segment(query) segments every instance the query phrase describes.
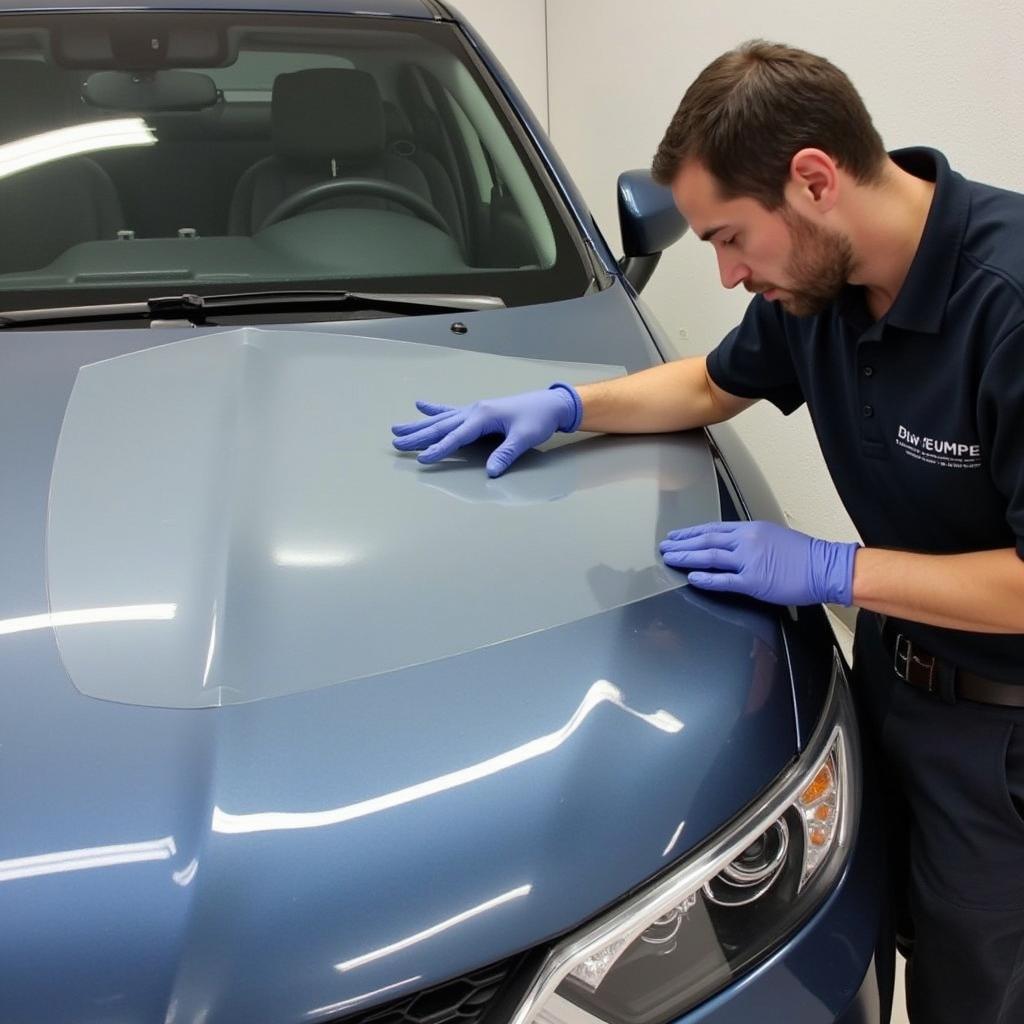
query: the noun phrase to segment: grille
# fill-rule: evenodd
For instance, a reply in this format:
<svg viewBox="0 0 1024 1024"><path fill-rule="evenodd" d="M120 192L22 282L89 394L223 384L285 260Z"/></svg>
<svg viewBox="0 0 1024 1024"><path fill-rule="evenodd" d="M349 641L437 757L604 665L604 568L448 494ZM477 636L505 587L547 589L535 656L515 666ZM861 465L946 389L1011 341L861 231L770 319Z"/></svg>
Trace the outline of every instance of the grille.
<svg viewBox="0 0 1024 1024"><path fill-rule="evenodd" d="M478 1024L497 1002L499 995L506 995L514 985L513 977L524 962L524 956L519 955L377 1007L360 1014L338 1019L335 1024L400 1024Z"/></svg>

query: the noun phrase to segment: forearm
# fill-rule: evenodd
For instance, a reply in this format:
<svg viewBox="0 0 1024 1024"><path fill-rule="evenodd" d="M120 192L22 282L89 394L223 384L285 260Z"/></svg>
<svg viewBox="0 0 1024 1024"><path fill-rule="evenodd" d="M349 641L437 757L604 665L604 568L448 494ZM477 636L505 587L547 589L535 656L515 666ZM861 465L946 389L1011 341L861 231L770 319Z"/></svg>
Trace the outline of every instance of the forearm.
<svg viewBox="0 0 1024 1024"><path fill-rule="evenodd" d="M729 418L751 403L726 394L714 386L707 375L705 356L678 360L611 380L581 386L577 389L583 403L583 419L579 429L587 431L613 433L654 433L684 430L716 423Z"/></svg>
<svg viewBox="0 0 1024 1024"><path fill-rule="evenodd" d="M904 619L967 631L994 633L1024 633L1024 563L1012 548L951 555L929 555L875 548L863 548L856 555L853 584L853 604L869 610Z"/></svg>

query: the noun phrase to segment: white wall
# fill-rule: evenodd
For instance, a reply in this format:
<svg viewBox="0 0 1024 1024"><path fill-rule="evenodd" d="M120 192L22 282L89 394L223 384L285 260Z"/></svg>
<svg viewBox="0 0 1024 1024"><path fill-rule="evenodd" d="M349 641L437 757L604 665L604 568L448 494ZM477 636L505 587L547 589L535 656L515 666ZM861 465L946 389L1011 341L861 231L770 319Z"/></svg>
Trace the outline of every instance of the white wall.
<svg viewBox="0 0 1024 1024"><path fill-rule="evenodd" d="M647 165L686 87L711 59L745 39L759 37L790 43L823 54L846 71L860 91L888 148L923 143L944 150L955 168L972 177L1024 191L1024 5L998 0L875 0L815 5L795 0L736 0L721 4L683 0L638 0L628 5L612 0L548 0L550 135L610 240L618 241L614 183L620 170ZM787 418L761 402L734 422L762 465L794 527L841 540L856 536L825 471L805 409ZM688 236L666 254L644 296L686 354L706 352L739 320L749 296L721 289L711 247Z"/></svg>

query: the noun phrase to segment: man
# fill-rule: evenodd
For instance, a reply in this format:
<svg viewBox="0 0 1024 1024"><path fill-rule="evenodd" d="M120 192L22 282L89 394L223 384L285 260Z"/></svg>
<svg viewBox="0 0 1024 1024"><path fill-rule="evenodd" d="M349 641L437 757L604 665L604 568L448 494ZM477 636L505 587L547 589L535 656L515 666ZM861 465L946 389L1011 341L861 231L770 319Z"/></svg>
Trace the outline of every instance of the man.
<svg viewBox="0 0 1024 1024"><path fill-rule="evenodd" d="M569 384L458 408L420 404L428 419L395 427L395 446L433 463L486 433L506 435L486 464L492 477L556 431L653 432L689 429L726 420L765 397L787 415L806 401L831 476L866 546L821 541L771 523L707 524L673 531L659 545L664 559L698 588L745 593L781 605L832 602L859 606L853 678L868 730L885 754L878 773L894 802L893 822L909 831L909 878L904 882L914 937L907 981L913 1024L1024 1023L1024 197L966 181L934 150L885 151L859 96L844 74L824 59L789 47L755 41L720 57L705 69L685 94L654 159L653 175L668 186L695 234L715 248L723 285L756 293L741 324L711 353L574 390Z"/></svg>

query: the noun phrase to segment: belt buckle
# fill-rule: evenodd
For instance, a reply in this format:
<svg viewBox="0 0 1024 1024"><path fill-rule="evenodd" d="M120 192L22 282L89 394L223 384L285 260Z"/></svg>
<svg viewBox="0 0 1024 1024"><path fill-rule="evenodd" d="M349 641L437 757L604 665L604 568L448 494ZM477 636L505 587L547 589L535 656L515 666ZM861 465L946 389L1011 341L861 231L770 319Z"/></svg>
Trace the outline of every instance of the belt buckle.
<svg viewBox="0 0 1024 1024"><path fill-rule="evenodd" d="M922 657L914 652L911 640L900 633L896 639L894 655L894 670L898 677L910 685L923 690L931 694L935 693L937 688L934 676L935 666L935 656Z"/></svg>

